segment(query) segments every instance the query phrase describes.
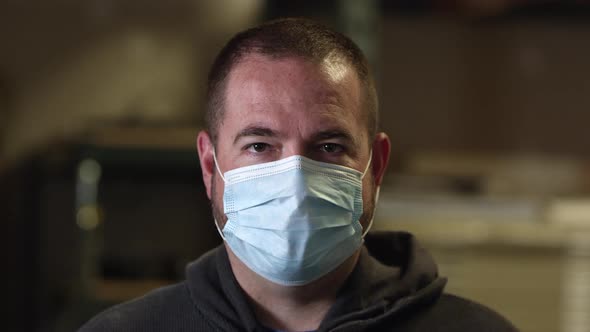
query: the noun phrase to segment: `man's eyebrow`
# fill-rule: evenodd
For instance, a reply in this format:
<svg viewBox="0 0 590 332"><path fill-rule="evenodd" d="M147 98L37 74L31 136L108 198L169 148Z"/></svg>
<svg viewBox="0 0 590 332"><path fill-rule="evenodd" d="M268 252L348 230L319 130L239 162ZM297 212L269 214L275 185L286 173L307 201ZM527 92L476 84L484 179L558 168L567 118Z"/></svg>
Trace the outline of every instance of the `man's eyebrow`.
<svg viewBox="0 0 590 332"><path fill-rule="evenodd" d="M255 136L274 137L279 136L277 132L269 128L261 126L248 126L238 132L234 139L234 143L235 145L238 141L238 140L244 137L251 136Z"/></svg>
<svg viewBox="0 0 590 332"><path fill-rule="evenodd" d="M351 143L355 143L356 141L350 131L343 129L331 129L333 130L329 130L321 131L313 135L312 140L316 141L332 139L342 139Z"/></svg>

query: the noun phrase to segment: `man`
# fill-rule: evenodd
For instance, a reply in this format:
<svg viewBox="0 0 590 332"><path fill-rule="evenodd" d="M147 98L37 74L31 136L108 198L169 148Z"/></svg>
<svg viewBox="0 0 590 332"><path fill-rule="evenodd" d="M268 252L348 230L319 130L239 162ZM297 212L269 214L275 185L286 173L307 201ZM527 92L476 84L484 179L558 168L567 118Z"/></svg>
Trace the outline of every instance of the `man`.
<svg viewBox="0 0 590 332"><path fill-rule="evenodd" d="M209 76L207 117L209 130L198 133L197 144L207 196L211 199L214 219L225 244L187 266L186 281L151 293L141 298L108 310L86 324L81 331L516 331L512 325L493 311L473 302L442 293L446 280L437 276L436 266L428 254L418 247L411 234L394 232L369 234L379 190L389 160L390 142L386 133L377 133L377 102L375 89L364 55L351 40L318 24L302 19L285 19L267 23L236 35L219 54Z"/></svg>

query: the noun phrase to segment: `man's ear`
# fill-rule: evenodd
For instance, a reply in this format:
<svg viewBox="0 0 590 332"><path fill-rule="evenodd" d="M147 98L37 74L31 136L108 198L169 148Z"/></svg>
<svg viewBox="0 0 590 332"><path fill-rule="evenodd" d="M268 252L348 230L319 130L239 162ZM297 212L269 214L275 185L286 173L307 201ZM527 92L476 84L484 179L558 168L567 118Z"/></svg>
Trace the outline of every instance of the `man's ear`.
<svg viewBox="0 0 590 332"><path fill-rule="evenodd" d="M215 167L213 154L214 152L214 146L210 136L208 132L203 130L198 133L196 143L199 157L204 185L205 185L208 198L211 199L212 182L213 172L215 172Z"/></svg>
<svg viewBox="0 0 590 332"><path fill-rule="evenodd" d="M383 178L389 162L391 143L389 138L386 133L380 132L375 136L372 147L373 150L372 155L372 172L374 180L376 186L380 186L382 184Z"/></svg>

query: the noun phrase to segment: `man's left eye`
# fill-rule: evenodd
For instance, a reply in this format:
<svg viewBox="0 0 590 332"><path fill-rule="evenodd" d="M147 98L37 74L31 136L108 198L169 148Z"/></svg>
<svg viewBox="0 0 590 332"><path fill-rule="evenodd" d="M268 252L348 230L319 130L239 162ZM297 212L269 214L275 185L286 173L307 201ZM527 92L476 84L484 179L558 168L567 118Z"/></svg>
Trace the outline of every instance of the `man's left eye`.
<svg viewBox="0 0 590 332"><path fill-rule="evenodd" d="M321 150L328 153L339 153L343 151L344 149L341 145L333 143L325 143L321 145Z"/></svg>
<svg viewBox="0 0 590 332"><path fill-rule="evenodd" d="M257 142L259 143L254 143L249 145L247 148L250 152L259 153L265 152L269 147L269 145L265 143L263 143Z"/></svg>

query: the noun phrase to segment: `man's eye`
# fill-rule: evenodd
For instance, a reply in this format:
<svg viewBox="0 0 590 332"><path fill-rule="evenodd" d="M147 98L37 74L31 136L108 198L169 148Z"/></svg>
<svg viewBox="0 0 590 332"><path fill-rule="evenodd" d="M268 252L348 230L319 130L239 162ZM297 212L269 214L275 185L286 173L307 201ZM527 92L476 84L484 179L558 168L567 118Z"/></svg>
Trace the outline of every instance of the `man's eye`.
<svg viewBox="0 0 590 332"><path fill-rule="evenodd" d="M325 143L321 145L321 150L328 153L339 153L343 151L344 150L342 146L338 144L332 143Z"/></svg>
<svg viewBox="0 0 590 332"><path fill-rule="evenodd" d="M269 148L268 144L264 143L252 143L254 144L250 144L247 148L248 151L253 152L259 153L263 152Z"/></svg>

